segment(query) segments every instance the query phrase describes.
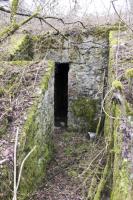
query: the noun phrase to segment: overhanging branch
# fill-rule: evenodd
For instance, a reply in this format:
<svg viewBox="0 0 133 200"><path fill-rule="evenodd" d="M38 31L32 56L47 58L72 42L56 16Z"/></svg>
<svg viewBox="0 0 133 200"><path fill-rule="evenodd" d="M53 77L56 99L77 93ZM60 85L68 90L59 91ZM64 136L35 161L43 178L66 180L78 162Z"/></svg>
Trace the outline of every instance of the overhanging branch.
<svg viewBox="0 0 133 200"><path fill-rule="evenodd" d="M84 22L78 21L80 20L73 22L66 22L61 18L50 16L45 17L39 16L35 16L34 18L44 21L45 21L46 24L50 23L45 20L50 19L51 19L59 21L63 24L66 25L70 25L79 23L85 30L86 28L86 26L82 23ZM19 12L16 12L16 16L17 15L24 17L29 17L33 15L24 13ZM4 11L3 12L11 14L11 11L7 9L3 8L5 7L0 7L0 11ZM51 24L50 26L52 27Z"/></svg>
<svg viewBox="0 0 133 200"><path fill-rule="evenodd" d="M17 30L25 24L27 23L36 16L38 15L38 12L35 13L26 19L24 20L19 24L12 24L4 29L0 34L0 43L5 39L10 36L14 34Z"/></svg>
<svg viewBox="0 0 133 200"><path fill-rule="evenodd" d="M118 12L115 6L114 2L118 0L112 0L111 3L114 10L116 14L122 23L124 23L133 33L133 30L122 18Z"/></svg>

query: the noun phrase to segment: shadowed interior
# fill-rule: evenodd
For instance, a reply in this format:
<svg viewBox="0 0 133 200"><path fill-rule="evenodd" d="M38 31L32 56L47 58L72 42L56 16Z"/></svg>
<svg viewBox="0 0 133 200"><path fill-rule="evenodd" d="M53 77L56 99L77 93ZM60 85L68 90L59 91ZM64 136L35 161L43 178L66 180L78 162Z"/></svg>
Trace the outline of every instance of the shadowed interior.
<svg viewBox="0 0 133 200"><path fill-rule="evenodd" d="M55 126L67 126L67 121L68 103L68 79L69 63L56 63L55 68L55 76L54 93L54 110L55 122Z"/></svg>

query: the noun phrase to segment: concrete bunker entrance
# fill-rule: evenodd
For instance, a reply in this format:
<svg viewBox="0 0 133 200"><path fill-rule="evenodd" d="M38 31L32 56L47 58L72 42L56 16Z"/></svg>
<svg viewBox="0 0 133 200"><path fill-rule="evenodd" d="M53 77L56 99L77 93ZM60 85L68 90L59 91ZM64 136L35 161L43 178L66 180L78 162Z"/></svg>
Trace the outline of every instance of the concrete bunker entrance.
<svg viewBox="0 0 133 200"><path fill-rule="evenodd" d="M69 63L55 63L55 74L54 91L54 114L55 126L67 126L67 122L68 104L68 77L69 67Z"/></svg>

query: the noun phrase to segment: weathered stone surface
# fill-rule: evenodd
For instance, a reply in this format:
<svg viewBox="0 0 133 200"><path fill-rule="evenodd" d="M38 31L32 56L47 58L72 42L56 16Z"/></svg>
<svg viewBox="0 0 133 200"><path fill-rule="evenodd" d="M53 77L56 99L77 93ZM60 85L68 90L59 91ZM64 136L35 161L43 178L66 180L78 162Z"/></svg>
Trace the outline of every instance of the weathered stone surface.
<svg viewBox="0 0 133 200"><path fill-rule="evenodd" d="M133 130L132 121L133 121L132 117L133 111L132 113L133 108L130 91L128 91L128 87L129 81L125 75L126 70L132 67L132 61L131 57L132 47L132 35L130 32L126 31L121 32L117 31L111 31L109 36L110 48L109 57L108 80L108 90L111 91L106 98L106 102L105 109L106 113L105 124L105 129L104 131L106 139L109 143L110 159L110 164L109 166L110 170L113 168L112 172L110 176L111 183L111 187L110 198L113 200L131 200L133 193L133 188L132 173L133 169L132 150L133 152L132 143L132 134ZM125 56L128 55L129 61ZM126 47L122 44L126 43ZM120 97L117 100L116 97ZM118 95L115 97L116 93Z"/></svg>
<svg viewBox="0 0 133 200"><path fill-rule="evenodd" d="M12 121L9 120L7 130L3 132L0 138L0 162L0 179L4 181L0 181L0 196L3 200L12 199L13 195L13 178L14 168L13 170L14 150L15 136L17 127L19 127L19 139L17 151L17 174L18 174L23 160L32 149L35 148L33 152L27 160L24 165L22 172L19 189L18 196L19 199L23 199L28 198L28 194L34 190L38 183L45 177L46 167L50 160L52 156L53 148L52 139L52 135L54 127L54 63L49 61L50 62L39 62L39 64L32 63L26 62L26 66L17 66L9 62L5 70L5 74L1 75L3 81L6 75L6 83L3 84L4 89L6 89L10 82L12 73L16 75L14 81L11 86L12 90L7 92L9 93L4 93L3 100L5 97L7 103L2 108L7 110L9 105L7 97L11 94L14 94L13 98L15 103L10 104L10 110L12 110ZM38 77L35 76L38 68ZM18 78L23 74L23 79ZM14 82L16 87L12 87ZM5 112L3 110L2 114ZM20 65L20 62L17 63Z"/></svg>
<svg viewBox="0 0 133 200"><path fill-rule="evenodd" d="M81 32L82 33L78 33L74 32L68 36L67 40L63 39L59 36L51 36L52 40L54 37L54 46L56 49L53 48L47 45L48 49L41 44L48 43L46 37L44 42L38 40L35 44L34 54L36 59L38 53L44 57L46 53L46 59L51 59L55 62L64 63L68 62L70 67L68 77L68 100L69 104L68 109L68 128L80 129L81 130L90 131L88 125L88 121L84 119L81 116L77 118L74 114L72 110L72 106L75 101L84 97L92 100L97 99L97 103L99 108L95 114L95 118L98 119L100 112L101 101L103 96L104 77L106 73L108 60L108 40L105 36L99 39L92 35L87 36ZM37 52L40 48L42 51Z"/></svg>
<svg viewBox="0 0 133 200"><path fill-rule="evenodd" d="M52 134L54 130L54 114L53 116L54 110L54 86L53 82L54 78L53 79L52 73L49 78L48 85L48 87L43 94L41 98L39 103L33 107L33 109L29 114L26 124L25 124L23 132L22 132L20 141L19 160L20 164L26 155L28 150L32 149L35 145L36 149L31 156L27 161L24 168L21 179L19 191L22 197L21 199L23 199L28 196L26 195L31 192L44 177L46 172L46 168L48 163L51 159L53 153Z"/></svg>

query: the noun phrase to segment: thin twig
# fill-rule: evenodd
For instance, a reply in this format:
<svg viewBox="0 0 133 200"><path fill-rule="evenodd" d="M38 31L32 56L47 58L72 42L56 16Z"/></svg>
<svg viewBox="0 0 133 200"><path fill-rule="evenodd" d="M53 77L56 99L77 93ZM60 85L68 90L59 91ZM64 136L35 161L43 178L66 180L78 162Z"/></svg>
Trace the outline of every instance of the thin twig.
<svg viewBox="0 0 133 200"><path fill-rule="evenodd" d="M31 150L26 156L22 162L19 173L17 184L16 190L18 190L18 189L20 182L21 176L25 162L33 152L36 148L36 146L34 146Z"/></svg>
<svg viewBox="0 0 133 200"><path fill-rule="evenodd" d="M90 163L88 167L85 169L81 175L78 176L81 177L86 173L87 173L87 172L93 163L100 155L102 153L105 151L105 146L94 158Z"/></svg>
<svg viewBox="0 0 133 200"><path fill-rule="evenodd" d="M8 159L4 159L0 161L0 165L3 165L7 160L8 162Z"/></svg>
<svg viewBox="0 0 133 200"><path fill-rule="evenodd" d="M16 174L17 164L17 159L16 161L17 157L17 149L18 139L19 129L17 126L16 135L15 141L14 152L14 191L13 200L17 200L17 191L16 184L17 186L16 180L16 176L17 172Z"/></svg>
<svg viewBox="0 0 133 200"><path fill-rule="evenodd" d="M117 47L115 61L116 75L116 77L119 75L117 74L118 72L118 58L120 47L120 30L121 32L120 27L120 21L119 24L118 34L117 41Z"/></svg>
<svg viewBox="0 0 133 200"><path fill-rule="evenodd" d="M41 20L45 19L43 20L50 19L51 19L59 21L63 24L66 25L72 25L78 23L85 29L86 29L86 27L83 22L78 20L79 21L70 22L66 22L61 18L50 16L44 17L46 16L36 16L33 18ZM16 15L25 17L29 17L32 15L30 14L29 14L17 12ZM10 14L12 12L10 10L3 8L5 7L0 7L1 12L2 11Z"/></svg>
<svg viewBox="0 0 133 200"><path fill-rule="evenodd" d="M124 23L133 33L133 30L122 18L118 12L114 4L115 3L113 2L118 0L113 0L111 1L112 5L112 6L116 14L119 18L122 23Z"/></svg>

